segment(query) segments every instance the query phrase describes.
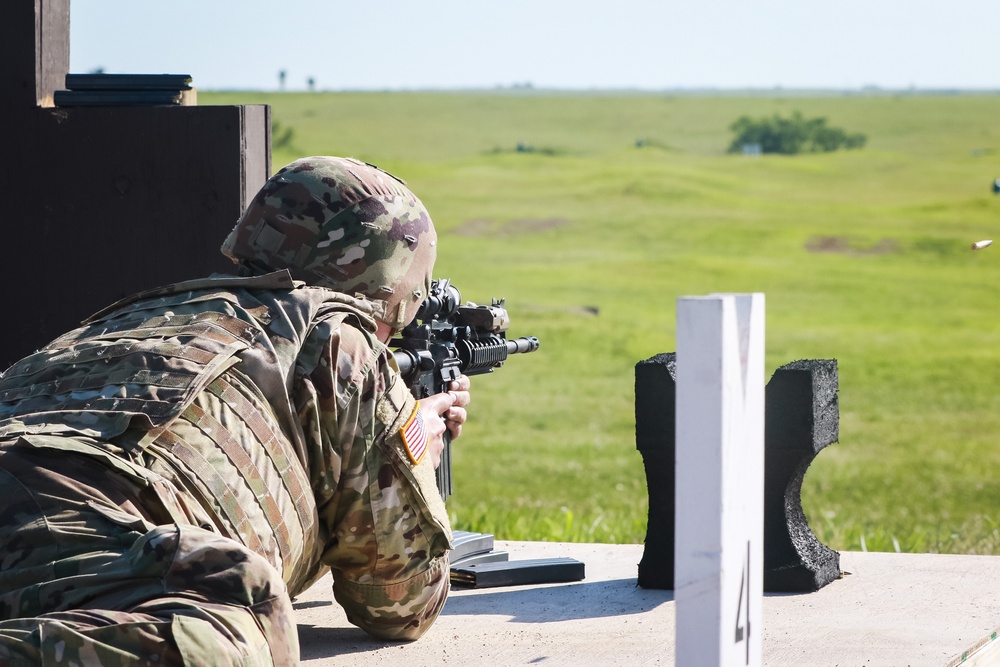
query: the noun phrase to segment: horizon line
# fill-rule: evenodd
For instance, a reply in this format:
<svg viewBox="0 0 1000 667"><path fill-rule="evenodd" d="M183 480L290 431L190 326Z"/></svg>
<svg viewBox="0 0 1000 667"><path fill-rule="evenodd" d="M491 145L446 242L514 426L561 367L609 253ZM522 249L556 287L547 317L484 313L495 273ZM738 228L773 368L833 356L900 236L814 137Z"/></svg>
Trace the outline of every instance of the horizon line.
<svg viewBox="0 0 1000 667"><path fill-rule="evenodd" d="M193 81L191 85L200 92L213 93L262 93L273 94L290 93L294 94L343 93L518 93L526 94L537 93L573 93L690 94L808 94L899 95L950 95L973 94L1000 94L1000 87L948 86L920 87L916 86L892 87L869 85L857 87L798 86L794 87L776 86L766 87L744 86L740 87L714 86L642 87L637 86L609 87L593 86L589 87L536 86L528 84L485 86L348 87L338 88L317 88L299 87L289 88L211 87L200 88Z"/></svg>

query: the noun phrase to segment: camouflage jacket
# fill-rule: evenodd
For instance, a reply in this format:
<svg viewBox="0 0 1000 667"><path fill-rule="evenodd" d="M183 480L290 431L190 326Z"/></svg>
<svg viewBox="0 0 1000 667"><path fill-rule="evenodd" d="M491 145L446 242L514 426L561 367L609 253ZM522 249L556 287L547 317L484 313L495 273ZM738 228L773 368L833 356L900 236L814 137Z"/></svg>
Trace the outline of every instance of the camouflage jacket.
<svg viewBox="0 0 1000 667"><path fill-rule="evenodd" d="M283 271L256 277L215 276L146 292L117 303L8 369L0 379L0 440L18 438L35 446L83 451L154 489L174 521L201 526L235 539L270 560L295 596L332 567L335 594L351 621L378 636L411 639L422 633L442 608L448 587L447 553L452 541L446 513L438 495L429 456L415 467L405 453L399 430L417 408L414 400L394 369L389 351L375 338L371 304L327 289L302 285Z"/></svg>

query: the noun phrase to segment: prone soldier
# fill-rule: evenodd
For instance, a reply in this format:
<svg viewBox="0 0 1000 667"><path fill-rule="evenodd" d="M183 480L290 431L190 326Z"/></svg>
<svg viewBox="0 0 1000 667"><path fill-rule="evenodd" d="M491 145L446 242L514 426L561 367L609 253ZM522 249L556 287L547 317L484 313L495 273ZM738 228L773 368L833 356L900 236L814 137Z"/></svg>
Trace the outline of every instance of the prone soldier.
<svg viewBox="0 0 1000 667"><path fill-rule="evenodd" d="M115 304L5 371L0 383L0 664L296 664L299 646L289 600L332 569L334 594L350 621L378 638L416 640L438 617L448 593L451 531L434 478L445 435L459 437L470 398L468 377L459 374L441 391L417 401L402 381L386 344L411 321L430 290L437 240L430 214L403 182L373 166L349 158L311 157L295 161L267 180L221 248L239 267L239 276L215 275L141 293Z"/></svg>

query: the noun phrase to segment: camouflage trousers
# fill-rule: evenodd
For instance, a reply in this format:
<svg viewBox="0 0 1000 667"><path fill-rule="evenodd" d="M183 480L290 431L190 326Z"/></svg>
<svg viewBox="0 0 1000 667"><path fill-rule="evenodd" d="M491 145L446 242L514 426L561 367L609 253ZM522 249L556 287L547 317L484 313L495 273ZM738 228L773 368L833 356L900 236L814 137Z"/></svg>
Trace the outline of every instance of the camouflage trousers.
<svg viewBox="0 0 1000 667"><path fill-rule="evenodd" d="M280 576L265 560L238 543L198 527L157 522L156 511L133 484L87 456L8 444L0 444L0 665L288 665L298 663L298 641L290 601Z"/></svg>

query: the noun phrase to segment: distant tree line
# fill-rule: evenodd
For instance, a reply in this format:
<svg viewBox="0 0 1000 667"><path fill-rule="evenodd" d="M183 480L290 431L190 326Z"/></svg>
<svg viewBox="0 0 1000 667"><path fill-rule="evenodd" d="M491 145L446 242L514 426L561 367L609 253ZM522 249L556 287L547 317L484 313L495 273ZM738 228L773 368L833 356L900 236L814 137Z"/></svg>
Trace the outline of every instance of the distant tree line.
<svg viewBox="0 0 1000 667"><path fill-rule="evenodd" d="M771 117L753 118L743 115L729 127L736 134L727 151L731 153L752 152L786 154L794 154L812 152L827 152L842 149L856 149L864 146L867 139L865 135L860 133L849 133L840 128L828 126L826 117L804 118L800 112L794 111L790 118L784 118L776 114Z"/></svg>

